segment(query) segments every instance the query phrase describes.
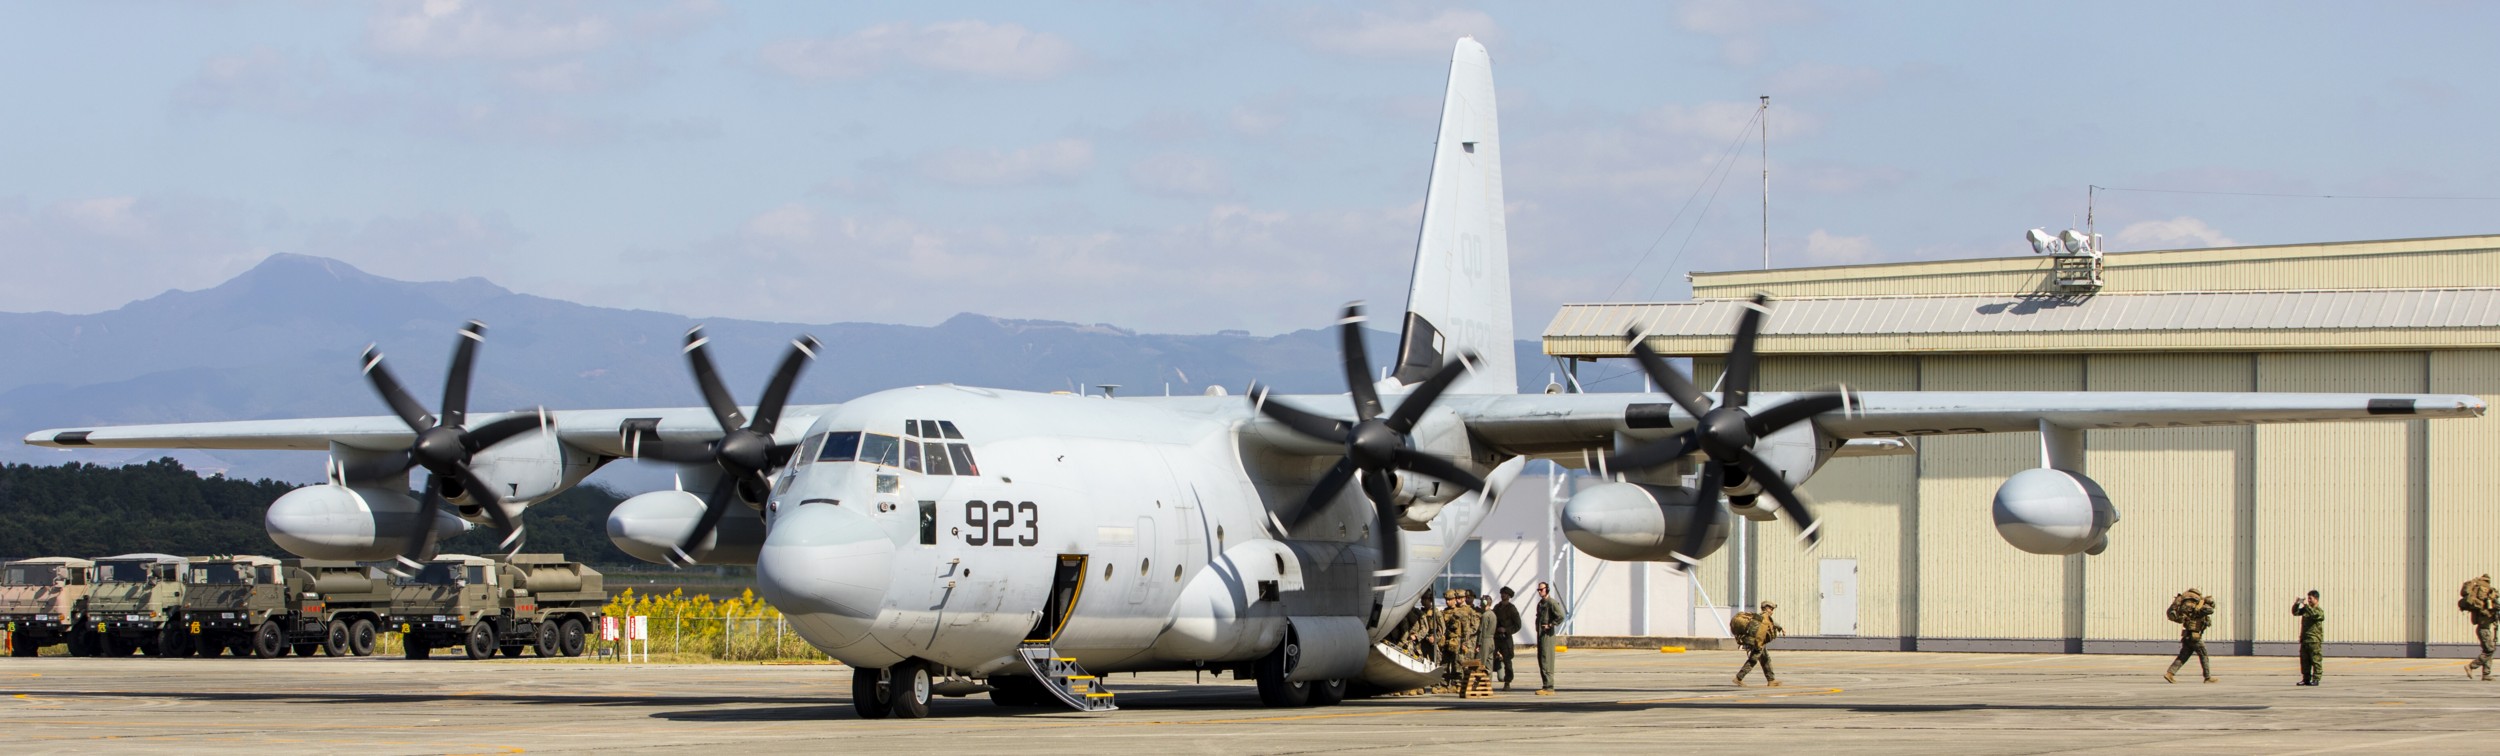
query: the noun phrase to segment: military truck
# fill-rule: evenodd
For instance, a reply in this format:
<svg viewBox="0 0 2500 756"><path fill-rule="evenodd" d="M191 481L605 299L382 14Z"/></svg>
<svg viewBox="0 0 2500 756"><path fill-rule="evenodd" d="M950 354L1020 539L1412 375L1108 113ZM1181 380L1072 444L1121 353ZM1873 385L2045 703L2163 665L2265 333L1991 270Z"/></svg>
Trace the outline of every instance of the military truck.
<svg viewBox="0 0 2500 756"><path fill-rule="evenodd" d="M281 560L258 556L230 556L192 560L184 606L194 644L203 657L229 652L239 657L275 658L290 653L308 657L317 650L333 657L372 654L382 617L388 610L394 586L378 569L347 562L315 560Z"/></svg>
<svg viewBox="0 0 2500 756"><path fill-rule="evenodd" d="M607 600L600 572L556 554L521 554L502 559L463 555L443 555L429 561L413 575L399 580L393 593L388 624L401 634L406 659L425 659L435 648L460 649L467 659L485 659L498 653L517 658L526 649L535 648L539 657L580 656L586 648L588 632Z"/></svg>
<svg viewBox="0 0 2500 756"><path fill-rule="evenodd" d="M64 642L73 656L93 655L95 636L85 624L86 600L92 583L94 563L88 560L63 557L48 557L10 562L0 566L0 624L8 633L11 657L33 657L42 647Z"/></svg>
<svg viewBox="0 0 2500 756"><path fill-rule="evenodd" d="M184 657L194 651L182 610L188 559L164 554L131 554L95 560L96 581L89 591L87 621L98 637L96 648L99 656L122 657L137 652L152 656Z"/></svg>

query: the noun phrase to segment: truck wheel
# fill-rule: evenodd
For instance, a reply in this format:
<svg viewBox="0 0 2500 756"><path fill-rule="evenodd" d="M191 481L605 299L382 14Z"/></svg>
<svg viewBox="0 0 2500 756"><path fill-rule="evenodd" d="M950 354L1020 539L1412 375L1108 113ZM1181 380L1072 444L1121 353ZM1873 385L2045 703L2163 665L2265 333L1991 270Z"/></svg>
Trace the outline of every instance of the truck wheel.
<svg viewBox="0 0 2500 756"><path fill-rule="evenodd" d="M878 669L854 668L852 691L855 711L862 719L883 719L891 714L891 706L887 696L879 684L883 671Z"/></svg>
<svg viewBox="0 0 2500 756"><path fill-rule="evenodd" d="M351 652L356 656L370 656L374 654L377 638L377 628L371 620L358 619L350 627L349 643Z"/></svg>
<svg viewBox="0 0 2500 756"><path fill-rule="evenodd" d="M562 640L563 621L548 621L539 624L534 643L537 656L541 658L551 658L563 655Z"/></svg>
<svg viewBox="0 0 2500 756"><path fill-rule="evenodd" d="M277 658L284 655L288 649L282 629L274 622L263 622L254 632L250 639L250 647L254 656L263 659Z"/></svg>
<svg viewBox="0 0 2500 756"><path fill-rule="evenodd" d="M561 643L563 655L567 657L581 657L586 651L586 636L585 623L577 618L565 620L562 625L562 636Z"/></svg>
<svg viewBox="0 0 2500 756"><path fill-rule="evenodd" d="M334 658L348 656L351 652L348 623L334 620L326 624L324 638L321 644L322 651L327 656Z"/></svg>
<svg viewBox="0 0 2500 756"><path fill-rule="evenodd" d="M88 631L82 629L74 632L70 635L67 644L70 655L74 657L88 657L96 655L96 645L95 636Z"/></svg>
<svg viewBox="0 0 2500 756"><path fill-rule="evenodd" d="M481 660L490 658L495 654L499 644L495 630L491 624L482 621L471 628L467 636L464 650L467 658L471 660Z"/></svg>
<svg viewBox="0 0 2500 756"><path fill-rule="evenodd" d="M427 641L413 636L406 636L403 643L405 658L411 660L424 660L430 656L431 646Z"/></svg>
<svg viewBox="0 0 2500 756"><path fill-rule="evenodd" d="M889 695L892 714L897 718L914 719L927 717L929 704L931 700L933 683L926 663L911 658L890 667Z"/></svg>

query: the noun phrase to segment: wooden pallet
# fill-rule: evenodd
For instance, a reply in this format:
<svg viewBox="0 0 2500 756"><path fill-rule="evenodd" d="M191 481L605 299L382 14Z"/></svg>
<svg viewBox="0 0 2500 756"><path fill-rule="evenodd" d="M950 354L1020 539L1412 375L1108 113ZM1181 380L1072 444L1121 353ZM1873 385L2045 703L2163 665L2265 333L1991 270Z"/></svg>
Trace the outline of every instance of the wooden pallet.
<svg viewBox="0 0 2500 756"><path fill-rule="evenodd" d="M1461 688L1462 697L1467 699L1490 698L1495 696L1492 676L1482 664L1471 661L1465 664L1465 675Z"/></svg>

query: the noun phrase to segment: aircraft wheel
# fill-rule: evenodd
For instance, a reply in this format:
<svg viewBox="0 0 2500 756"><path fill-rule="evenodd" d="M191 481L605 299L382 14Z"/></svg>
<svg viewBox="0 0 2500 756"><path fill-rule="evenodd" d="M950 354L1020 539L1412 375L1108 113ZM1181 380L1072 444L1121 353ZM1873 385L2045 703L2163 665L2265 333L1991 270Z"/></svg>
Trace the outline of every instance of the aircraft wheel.
<svg viewBox="0 0 2500 756"><path fill-rule="evenodd" d="M1309 683L1307 687L1309 691L1308 705L1316 707L1337 705L1343 702L1347 694L1348 682L1342 679L1336 679L1319 682Z"/></svg>
<svg viewBox="0 0 2500 756"><path fill-rule="evenodd" d="M580 657L587 651L586 627L584 621L577 619L568 619L563 622L561 644L562 654L567 657Z"/></svg>
<svg viewBox="0 0 2500 756"><path fill-rule="evenodd" d="M496 652L499 645L496 632L491 623L481 622L472 627L467 636L464 650L466 657L471 660L481 660L491 658Z"/></svg>
<svg viewBox="0 0 2500 756"><path fill-rule="evenodd" d="M358 619L350 627L349 645L354 656L371 656L374 652L378 634L375 624L370 620Z"/></svg>
<svg viewBox="0 0 2500 756"><path fill-rule="evenodd" d="M333 658L348 656L351 652L349 625L343 621L333 620L325 626L324 639L320 645L324 654Z"/></svg>
<svg viewBox="0 0 2500 756"><path fill-rule="evenodd" d="M277 658L285 655L288 649L282 629L274 622L264 622L254 632L250 639L250 647L253 655L258 658L265 659Z"/></svg>
<svg viewBox="0 0 2500 756"><path fill-rule="evenodd" d="M889 696L892 713L895 718L910 719L927 717L932 694L933 682L926 663L916 660L906 660L890 668Z"/></svg>
<svg viewBox="0 0 2500 756"><path fill-rule="evenodd" d="M863 719L885 719L891 712L891 707L884 688L880 683L884 670L862 668L854 668L852 690L855 711Z"/></svg>
<svg viewBox="0 0 2500 756"><path fill-rule="evenodd" d="M1308 682L1291 681L1286 678L1301 660L1298 639L1289 628L1284 642L1257 663L1257 686L1262 704L1271 707L1297 707L1309 705L1311 696L1311 686Z"/></svg>

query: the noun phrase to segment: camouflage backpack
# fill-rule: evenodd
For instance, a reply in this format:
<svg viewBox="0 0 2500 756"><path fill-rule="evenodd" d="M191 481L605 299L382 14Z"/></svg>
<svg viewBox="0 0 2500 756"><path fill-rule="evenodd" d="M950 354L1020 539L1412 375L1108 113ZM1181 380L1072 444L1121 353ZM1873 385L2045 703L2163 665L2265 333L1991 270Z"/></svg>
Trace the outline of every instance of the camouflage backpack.
<svg viewBox="0 0 2500 756"><path fill-rule="evenodd" d="M2209 616L2212 600L2195 589L2191 589L2175 596L2166 612L2166 617L2170 621L2184 625L2201 625ZM2201 629L2196 626L2189 629Z"/></svg>
<svg viewBox="0 0 2500 756"><path fill-rule="evenodd" d="M2460 591L2459 609L2468 612L2478 624L2490 622L2496 615L2500 615L2500 592L2496 592L2489 575L2484 575L2465 582Z"/></svg>
<svg viewBox="0 0 2500 756"><path fill-rule="evenodd" d="M1754 637L1759 616L1756 612L1749 612L1736 613L1731 619L1729 629L1732 637L1738 639L1749 639Z"/></svg>

